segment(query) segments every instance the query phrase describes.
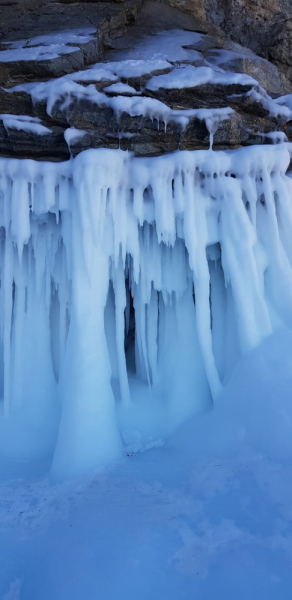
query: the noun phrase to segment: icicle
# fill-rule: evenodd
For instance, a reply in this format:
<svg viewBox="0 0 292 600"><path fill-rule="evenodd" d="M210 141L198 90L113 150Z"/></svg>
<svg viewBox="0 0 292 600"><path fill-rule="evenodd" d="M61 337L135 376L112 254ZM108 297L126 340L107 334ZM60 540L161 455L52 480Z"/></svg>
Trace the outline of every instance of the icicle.
<svg viewBox="0 0 292 600"><path fill-rule="evenodd" d="M116 318L115 299L112 281L110 281L109 286L106 306L105 309L105 331L110 362L111 368L111 378L118 379L119 375L119 368L117 352L117 346L116 339L117 341L116 328Z"/></svg>
<svg viewBox="0 0 292 600"><path fill-rule="evenodd" d="M130 321L130 296L129 279L129 275L126 280L126 299L125 318L125 327L126 333L128 336L129 331Z"/></svg>
<svg viewBox="0 0 292 600"><path fill-rule="evenodd" d="M241 200L241 191L236 181L229 181L230 190L226 189L226 195L222 202L221 235L222 261L223 269L227 269L233 293L237 318L241 352L246 352L257 345L263 338L271 332L271 326L267 307L261 290L253 248L256 241L255 233L252 227ZM232 200L232 212L229 208Z"/></svg>
<svg viewBox="0 0 292 600"><path fill-rule="evenodd" d="M133 297L135 312L136 329L135 332L135 354L137 374L145 381L150 385L150 380L148 360L146 336L146 309L139 287L135 284L133 287Z"/></svg>
<svg viewBox="0 0 292 600"><path fill-rule="evenodd" d="M19 260L21 262L24 243L27 244L30 236L29 199L28 181L24 178L17 178L13 181L11 199L11 232L12 238L15 242L18 250Z"/></svg>
<svg viewBox="0 0 292 600"><path fill-rule="evenodd" d="M6 416L9 414L10 406L11 380L11 337L12 317L13 295L13 275L14 251L9 230L6 233L5 245L4 268L3 282L4 288L4 312L3 316L4 326L3 342L4 348L4 412Z"/></svg>
<svg viewBox="0 0 292 600"><path fill-rule="evenodd" d="M151 381L152 385L156 383L157 379L157 357L158 349L157 345L158 325L158 300L157 291L152 289L151 297L150 302L146 307L147 317L146 321L147 323L147 342L149 366L151 375Z"/></svg>
<svg viewBox="0 0 292 600"><path fill-rule="evenodd" d="M124 271L121 253L120 255L118 264L113 272L113 281L115 296L115 310L116 332L116 342L119 376L119 380L122 404L126 407L128 407L130 403L130 396L124 346L125 326L125 318L124 314L126 309L126 296L124 275Z"/></svg>
<svg viewBox="0 0 292 600"><path fill-rule="evenodd" d="M153 195L156 200L155 205L155 223L159 242L162 241L167 244L173 245L176 236L175 225L175 218L172 199L172 174L166 161L165 165L161 164L159 169L155 174L155 176L152 182Z"/></svg>
<svg viewBox="0 0 292 600"><path fill-rule="evenodd" d="M262 182L258 183L260 199L260 204L257 209L262 211L260 234L265 248L266 255L270 258L266 276L266 284L268 287L268 292L278 312L290 328L292 327L292 273L289 261L280 238L279 226L276 211L274 192L271 179L264 171L261 176ZM287 216L289 219L289 211L287 211ZM280 185L279 191L282 190Z"/></svg>
<svg viewBox="0 0 292 600"><path fill-rule="evenodd" d="M15 282L14 295L14 304L12 328L11 343L11 355L13 359L10 365L11 371L10 377L11 401L11 408L18 407L22 405L24 401L25 382L24 378L25 362L24 355L27 355L27 347L26 304L27 290L26 285L27 281L26 258L25 255L21 265L17 260L14 270L14 278Z"/></svg>
<svg viewBox="0 0 292 600"><path fill-rule="evenodd" d="M202 278L201 273L199 278L194 277L194 281L196 304L196 318L198 338L206 372L213 398L216 401L222 389L222 386L218 374L213 353L211 327L211 320L209 300L209 287L210 283L208 275Z"/></svg>

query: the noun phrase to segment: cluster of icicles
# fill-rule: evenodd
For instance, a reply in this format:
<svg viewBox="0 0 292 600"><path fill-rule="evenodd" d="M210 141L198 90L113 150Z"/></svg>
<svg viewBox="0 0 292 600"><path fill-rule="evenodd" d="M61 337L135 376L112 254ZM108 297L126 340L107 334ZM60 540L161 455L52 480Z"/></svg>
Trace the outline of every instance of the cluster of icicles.
<svg viewBox="0 0 292 600"><path fill-rule="evenodd" d="M116 418L117 405L127 410L140 401L131 392L130 380L140 381L151 390L149 403L159 397L172 423L179 423L189 414L205 408L217 399L239 356L253 348L276 328L292 326L292 180L285 174L290 161L289 144L276 146L256 147L229 152L180 152L157 158L136 158L125 152L109 150L89 150L68 162L58 164L2 159L0 185L0 269L1 281L0 300L1 322L0 373L3 402L1 452L36 454L54 448L53 471L56 477L75 475L121 456L122 446Z"/></svg>

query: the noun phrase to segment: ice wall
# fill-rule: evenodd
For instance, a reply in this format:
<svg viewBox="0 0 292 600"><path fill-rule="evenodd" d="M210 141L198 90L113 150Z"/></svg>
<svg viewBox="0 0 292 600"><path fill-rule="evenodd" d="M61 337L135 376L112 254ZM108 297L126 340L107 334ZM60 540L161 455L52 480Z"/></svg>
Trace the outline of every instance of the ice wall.
<svg viewBox="0 0 292 600"><path fill-rule="evenodd" d="M240 354L248 352L276 328L292 328L292 180L285 174L290 160L290 144L280 144L275 146L253 147L230 152L197 151L176 153L156 158L135 158L127 152L111 150L88 150L65 164L40 163L29 160L0 159L0 200L0 306L1 322L0 379L3 402L0 449L4 453L32 458L54 451L52 470L55 477L72 476L119 458L123 451L116 415L117 408L130 411L134 405L139 407L139 394L132 393L131 380L149 386L149 402L163 402L164 417L172 428L189 415L210 405L210 396L215 403Z"/></svg>

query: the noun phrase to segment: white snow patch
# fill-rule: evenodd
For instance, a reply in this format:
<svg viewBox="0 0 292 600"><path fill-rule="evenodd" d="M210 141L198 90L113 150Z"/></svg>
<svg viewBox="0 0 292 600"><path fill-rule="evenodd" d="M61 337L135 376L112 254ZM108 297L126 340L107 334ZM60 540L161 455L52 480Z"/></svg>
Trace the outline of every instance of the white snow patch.
<svg viewBox="0 0 292 600"><path fill-rule="evenodd" d="M232 85L236 84L253 86L257 85L257 81L251 77L247 75L239 73L223 72L220 73L213 70L212 68L203 66L201 67L195 67L188 65L173 69L170 73L169 73L151 78L146 84L146 88L154 91L160 88L169 89L178 89L195 87L209 83L216 85Z"/></svg>
<svg viewBox="0 0 292 600"><path fill-rule="evenodd" d="M64 133L64 138L70 150L70 145L76 140L83 137L88 133L84 130L77 129L73 127L69 128L67 128Z"/></svg>
<svg viewBox="0 0 292 600"><path fill-rule="evenodd" d="M162 447L166 443L160 439L154 439L150 436L144 440L142 434L138 430L134 429L124 429L122 432L122 437L125 445L125 449L128 454L134 454L138 452L144 452L154 448Z"/></svg>
<svg viewBox="0 0 292 600"><path fill-rule="evenodd" d="M103 92L118 94L139 95L139 91L138 93L133 87L128 85L121 82L118 82L111 85L104 88L103 87Z"/></svg>
<svg viewBox="0 0 292 600"><path fill-rule="evenodd" d="M20 40L13 42L2 42L2 44L8 46L8 50L0 50L0 62L32 61L51 60L57 58L61 55L71 53L79 50L79 44L83 44L87 43L94 38L95 28L87 28L85 29L79 29L64 31L38 36L28 39Z"/></svg>
<svg viewBox="0 0 292 600"><path fill-rule="evenodd" d="M261 136L271 140L275 144L288 142L288 139L285 133L281 131L276 131L267 133L258 132L258 135L262 135Z"/></svg>
<svg viewBox="0 0 292 600"><path fill-rule="evenodd" d="M3 122L5 129L16 129L19 131L23 131L34 134L39 135L46 135L52 133L50 129L42 125L40 119L36 117L32 117L24 115L0 114L0 118Z"/></svg>
<svg viewBox="0 0 292 600"><path fill-rule="evenodd" d="M152 59L122 59L119 61L107 63L99 63L89 68L89 72L93 71L101 66L106 70L120 78L126 79L135 77L138 78L156 72L172 69L172 65L169 61L161 59L157 59Z"/></svg>
<svg viewBox="0 0 292 600"><path fill-rule="evenodd" d="M187 49L182 46L195 45L199 45L202 39L202 34L190 31L178 30L166 30L147 37L135 45L129 50L122 50L117 54L118 60L135 59L147 61L152 60L165 60L175 62L187 60L202 60L202 54L195 49Z"/></svg>
<svg viewBox="0 0 292 600"><path fill-rule="evenodd" d="M279 98L273 99L267 94L263 88L259 88L259 90L253 89L245 95L251 97L255 101L259 103L268 111L270 116L275 117L280 117L287 121L291 118L292 113L288 102L287 106L285 102L279 102Z"/></svg>

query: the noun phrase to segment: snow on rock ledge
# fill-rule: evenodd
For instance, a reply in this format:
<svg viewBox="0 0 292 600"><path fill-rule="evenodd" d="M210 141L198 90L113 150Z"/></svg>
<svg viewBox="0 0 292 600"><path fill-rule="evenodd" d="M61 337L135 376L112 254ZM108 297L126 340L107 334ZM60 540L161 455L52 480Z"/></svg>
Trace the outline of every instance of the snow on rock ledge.
<svg viewBox="0 0 292 600"><path fill-rule="evenodd" d="M274 330L280 328L292 329L292 180L285 175L290 159L290 143L275 146L246 148L230 152L197 151L176 153L153 158L136 158L126 152L111 150L88 150L69 162L54 164L29 160L1 159L0 200L1 285L0 294L1 326L0 373L3 401L0 451L9 454L34 457L55 451L52 469L55 478L75 476L116 459L123 454L116 413L139 405L137 385L151 390L148 402L162 406L166 430L171 430L191 414L210 407L211 397L216 401L239 356L253 348ZM59 431L56 439L60 405L62 412Z"/></svg>

